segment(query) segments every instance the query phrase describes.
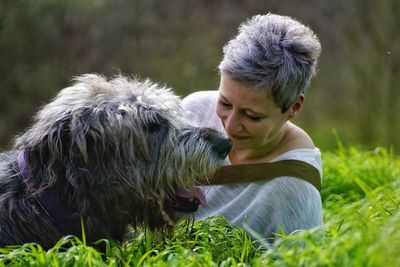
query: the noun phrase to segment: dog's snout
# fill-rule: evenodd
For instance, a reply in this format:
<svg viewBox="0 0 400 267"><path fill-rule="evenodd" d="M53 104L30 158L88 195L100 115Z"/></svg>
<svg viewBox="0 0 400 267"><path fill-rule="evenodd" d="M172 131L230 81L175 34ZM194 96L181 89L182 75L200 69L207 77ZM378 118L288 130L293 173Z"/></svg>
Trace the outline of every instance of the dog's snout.
<svg viewBox="0 0 400 267"><path fill-rule="evenodd" d="M221 158L225 158L228 154L232 146L232 142L231 139L227 138L221 138L216 141L214 145L214 148L217 153Z"/></svg>
<svg viewBox="0 0 400 267"><path fill-rule="evenodd" d="M221 133L211 128L206 127L204 128L199 128L198 131L204 140L210 145L211 145L212 150L219 158L224 159L228 154L231 149L233 143L232 143L231 139L230 139L226 137Z"/></svg>
<svg viewBox="0 0 400 267"><path fill-rule="evenodd" d="M231 149L233 144L231 139L227 138L224 134L214 129L206 127L198 128L194 127L192 128L188 128L181 137L182 143L187 143L187 139L194 138L195 142L200 142L198 147L203 149L207 148L215 156L221 159L225 159Z"/></svg>

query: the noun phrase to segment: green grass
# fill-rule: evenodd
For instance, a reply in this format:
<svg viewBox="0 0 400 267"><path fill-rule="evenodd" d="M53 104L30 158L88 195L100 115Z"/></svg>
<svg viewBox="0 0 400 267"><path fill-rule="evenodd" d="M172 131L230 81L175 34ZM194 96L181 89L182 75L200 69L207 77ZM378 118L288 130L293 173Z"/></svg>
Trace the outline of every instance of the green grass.
<svg viewBox="0 0 400 267"><path fill-rule="evenodd" d="M38 245L28 244L18 247L0 248L0 266L297 266L400 266L400 158L388 149L378 148L373 151L362 151L353 147L345 148L339 145L339 149L333 153L323 152L324 175L322 195L324 212L324 224L322 228L303 231L290 235L282 235L281 239L272 246L259 242L260 246L256 246L244 229L233 226L222 217L210 217L205 220L196 222L182 221L170 237L164 238L142 231L136 237L120 246L106 240L98 241L107 248L103 254L74 237L65 237L52 249L45 251ZM70 248L64 248L67 243Z"/></svg>

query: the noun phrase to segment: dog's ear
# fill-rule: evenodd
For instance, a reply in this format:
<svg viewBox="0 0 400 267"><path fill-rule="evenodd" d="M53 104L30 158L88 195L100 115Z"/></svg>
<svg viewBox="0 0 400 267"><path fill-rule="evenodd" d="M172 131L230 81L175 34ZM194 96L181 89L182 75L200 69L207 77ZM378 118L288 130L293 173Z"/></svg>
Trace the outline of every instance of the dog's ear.
<svg viewBox="0 0 400 267"><path fill-rule="evenodd" d="M117 152L121 144L120 145L121 136L119 136L120 123L115 119L117 111L115 107L107 106L103 108L85 108L80 110L78 114L74 114L71 118L69 133L70 138L69 143L69 157L82 162L86 166L95 162L103 162L111 159Z"/></svg>
<svg viewBox="0 0 400 267"><path fill-rule="evenodd" d="M46 119L38 117L35 124L18 141L24 146L31 165L39 171L44 170L50 172L42 177L57 176L59 169L74 168L84 168L89 163L89 157L94 155L94 149L97 154L99 149L104 151L105 141L102 136L106 130L104 126L105 116L103 112L99 112L94 116L94 110L89 108L83 108L78 110L68 111L58 115L58 117L54 115Z"/></svg>
<svg viewBox="0 0 400 267"><path fill-rule="evenodd" d="M131 121L126 120L125 115L114 106L108 105L104 105L104 107L85 107L67 112L65 112L59 117L48 118L46 123L42 122L44 119L38 121L25 136L23 142L28 144L32 151L36 151L41 154L42 161L55 160L61 161L65 164L72 164L79 163L81 168L96 161L106 161L118 154L122 145L126 145L131 134L127 132L131 127Z"/></svg>
<svg viewBox="0 0 400 267"><path fill-rule="evenodd" d="M68 114L64 114L64 116L60 116L56 121L49 117L49 120L37 120L35 124L23 135L16 140L16 146L24 150L26 167L31 174L32 185L39 190L52 185L56 182L58 175L64 171L63 160L64 156L70 144L70 138L69 131L71 118Z"/></svg>
<svg viewBox="0 0 400 267"><path fill-rule="evenodd" d="M69 151L69 157L76 158L82 158L80 159L84 164L88 164L89 160L89 151L92 149L99 149L94 147L96 142L99 138L102 131L100 128L101 126L96 127L95 125L94 110L86 108L76 112L75 112L71 119L69 133L71 141ZM98 123L101 123L103 119L99 115Z"/></svg>
<svg viewBox="0 0 400 267"><path fill-rule="evenodd" d="M33 173L33 178L38 189L56 184L58 179L67 179L69 183L75 188L83 191L100 182L102 177L106 175L104 170L111 169L113 153L109 150L117 150L119 145L114 142L117 137L114 137L109 128L108 123L109 119L107 117L111 111L95 110L88 108L84 108L70 112L66 112L59 118L51 118L45 123L41 120L36 123L26 135L26 142L27 158L31 169Z"/></svg>

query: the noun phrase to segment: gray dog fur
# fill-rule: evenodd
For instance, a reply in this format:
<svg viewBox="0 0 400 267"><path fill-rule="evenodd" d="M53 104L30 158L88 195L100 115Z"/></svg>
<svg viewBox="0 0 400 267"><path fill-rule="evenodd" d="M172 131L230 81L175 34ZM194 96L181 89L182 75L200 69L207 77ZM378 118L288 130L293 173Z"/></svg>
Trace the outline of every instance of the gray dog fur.
<svg viewBox="0 0 400 267"><path fill-rule="evenodd" d="M180 99L168 89L152 82L118 76L108 80L102 76L94 74L87 74L76 78L73 86L61 90L55 99L40 110L36 116L31 127L23 134L18 137L12 150L0 154L0 246L37 242L47 248L55 244L66 233L57 228L34 197L51 188L56 193L60 202L76 218L82 218L88 240L93 241L99 237L121 241L126 233L128 226L136 227L146 225L153 229L168 228L182 216L173 210L176 190L180 188L193 189L198 182L213 176L230 148L227 139L212 129L195 127L186 121L180 105ZM25 153L26 167L32 177L32 186L28 186L21 176L21 171L18 165L18 156L21 152Z"/></svg>

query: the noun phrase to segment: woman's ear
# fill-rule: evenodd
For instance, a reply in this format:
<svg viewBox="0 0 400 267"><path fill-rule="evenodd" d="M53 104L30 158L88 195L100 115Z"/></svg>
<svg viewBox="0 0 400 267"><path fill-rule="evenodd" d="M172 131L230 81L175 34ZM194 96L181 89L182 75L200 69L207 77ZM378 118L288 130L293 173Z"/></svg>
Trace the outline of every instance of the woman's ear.
<svg viewBox="0 0 400 267"><path fill-rule="evenodd" d="M289 118L293 118L295 116L300 112L304 103L304 98L305 98L303 93L299 95L295 102L289 109Z"/></svg>

